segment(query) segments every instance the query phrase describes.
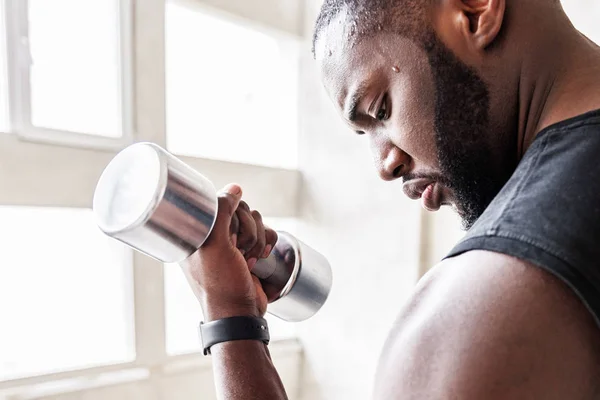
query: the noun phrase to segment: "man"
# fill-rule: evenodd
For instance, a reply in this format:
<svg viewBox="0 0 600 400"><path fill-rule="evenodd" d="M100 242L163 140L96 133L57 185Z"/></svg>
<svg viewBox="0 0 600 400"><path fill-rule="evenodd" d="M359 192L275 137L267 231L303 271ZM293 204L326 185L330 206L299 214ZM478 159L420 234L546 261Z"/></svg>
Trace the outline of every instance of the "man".
<svg viewBox="0 0 600 400"><path fill-rule="evenodd" d="M404 307L387 341L376 377L374 399L458 399L462 400L527 399L588 400L600 398L600 244L600 120L600 86L600 49L573 28L557 0L325 0L315 31L315 55L328 94L351 129L369 140L381 178L388 180L402 179L407 196L420 200L429 211L449 204L461 215L468 232L452 253L421 280L410 302ZM268 254L275 235L261 224L260 215L240 201L241 189L233 184L222 192L216 233L185 267L199 295L208 321L234 316L262 316L267 300L258 280L248 273L258 258ZM212 347L218 391L223 399L281 399L286 397L265 345L257 339L221 342Z"/></svg>

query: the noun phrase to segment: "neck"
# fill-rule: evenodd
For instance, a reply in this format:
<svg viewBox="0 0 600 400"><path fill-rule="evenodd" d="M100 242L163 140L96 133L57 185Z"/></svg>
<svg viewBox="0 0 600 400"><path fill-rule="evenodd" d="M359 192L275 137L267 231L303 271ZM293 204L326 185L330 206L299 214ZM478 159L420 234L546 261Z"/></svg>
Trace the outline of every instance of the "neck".
<svg viewBox="0 0 600 400"><path fill-rule="evenodd" d="M519 160L540 131L553 124L578 115L600 108L600 48L594 44L574 29L562 11L558 10L553 17L546 20L548 24L546 29L539 29L531 35L533 46L521 54L527 55L521 60L518 90L518 142L517 155Z"/></svg>

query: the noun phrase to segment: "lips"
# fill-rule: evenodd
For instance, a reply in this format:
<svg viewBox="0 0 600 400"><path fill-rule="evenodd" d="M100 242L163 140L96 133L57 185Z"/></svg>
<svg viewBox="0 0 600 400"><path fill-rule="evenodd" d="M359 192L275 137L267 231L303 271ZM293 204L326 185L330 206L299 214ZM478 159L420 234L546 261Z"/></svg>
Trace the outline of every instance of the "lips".
<svg viewBox="0 0 600 400"><path fill-rule="evenodd" d="M440 209L442 203L441 202L440 186L436 183L432 183L427 187L423 193L421 198L422 200L422 204L425 209L429 211L436 211Z"/></svg>
<svg viewBox="0 0 600 400"><path fill-rule="evenodd" d="M422 206L429 211L438 211L442 204L442 195L440 186L437 182L430 179L416 179L406 182L403 186L403 190L408 197L414 200L422 199Z"/></svg>

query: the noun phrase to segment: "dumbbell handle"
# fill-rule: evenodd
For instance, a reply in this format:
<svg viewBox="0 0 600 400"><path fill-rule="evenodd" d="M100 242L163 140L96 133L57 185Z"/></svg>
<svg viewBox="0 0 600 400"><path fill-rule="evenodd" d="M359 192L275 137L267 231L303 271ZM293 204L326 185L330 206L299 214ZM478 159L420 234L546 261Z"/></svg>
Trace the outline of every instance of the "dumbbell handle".
<svg viewBox="0 0 600 400"><path fill-rule="evenodd" d="M164 263L181 262L200 248L210 234L216 218L218 204L215 188L209 180L165 150L152 143L137 143L120 152L105 169L98 183L94 197L94 210L99 227L108 235ZM324 303L329 293L332 279L330 266L323 256L288 233L278 231L278 240L268 258L259 260L251 272L261 280L269 301L268 312L288 321L300 321L312 316Z"/></svg>

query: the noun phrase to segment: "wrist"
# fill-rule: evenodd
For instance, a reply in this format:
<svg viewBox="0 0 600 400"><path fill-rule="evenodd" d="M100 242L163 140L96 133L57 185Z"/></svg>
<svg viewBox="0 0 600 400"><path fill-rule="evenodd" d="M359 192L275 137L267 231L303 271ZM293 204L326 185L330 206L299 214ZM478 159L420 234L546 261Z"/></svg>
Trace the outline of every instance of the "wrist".
<svg viewBox="0 0 600 400"><path fill-rule="evenodd" d="M207 322L225 318L240 316L259 317L263 317L264 314L260 312L257 306L246 304L222 304L224 303L217 304L210 302L204 302L203 311L204 317L204 321Z"/></svg>
<svg viewBox="0 0 600 400"><path fill-rule="evenodd" d="M253 357L270 357L268 345L261 341L257 340L241 340L239 341L233 341L223 342L216 344L211 347L211 354L216 357L222 356L227 353L234 354L246 354L251 353Z"/></svg>
<svg viewBox="0 0 600 400"><path fill-rule="evenodd" d="M270 342L270 336L267 321L263 318L244 316L237 316L235 317L224 318L209 322L200 324L200 333L205 355L211 354L211 348L220 343L236 341L259 341L266 345Z"/></svg>

